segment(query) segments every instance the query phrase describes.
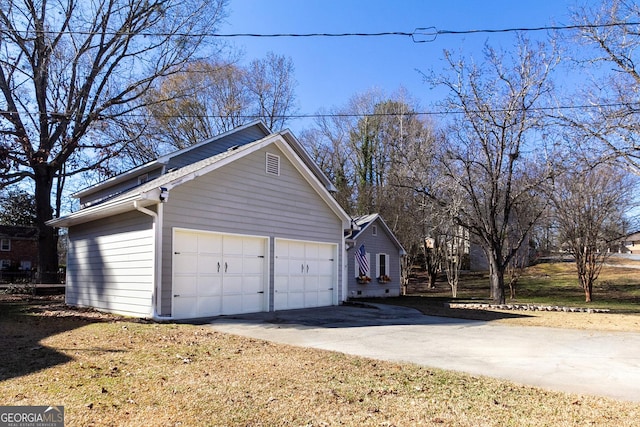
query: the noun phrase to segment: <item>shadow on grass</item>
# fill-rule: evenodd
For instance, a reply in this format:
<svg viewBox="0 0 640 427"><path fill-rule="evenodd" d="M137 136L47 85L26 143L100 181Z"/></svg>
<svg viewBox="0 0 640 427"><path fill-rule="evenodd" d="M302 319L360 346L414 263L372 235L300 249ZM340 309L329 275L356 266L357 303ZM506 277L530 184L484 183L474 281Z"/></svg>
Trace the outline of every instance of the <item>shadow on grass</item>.
<svg viewBox="0 0 640 427"><path fill-rule="evenodd" d="M57 334L76 329L93 323L106 321L98 317L84 316L82 311L72 312L65 306L63 296L47 297L20 295L10 295L2 294L0 298L0 341L3 345L4 350L0 370L0 381L23 376L54 366L69 362L72 358L56 350L43 345L41 341L46 338Z"/></svg>

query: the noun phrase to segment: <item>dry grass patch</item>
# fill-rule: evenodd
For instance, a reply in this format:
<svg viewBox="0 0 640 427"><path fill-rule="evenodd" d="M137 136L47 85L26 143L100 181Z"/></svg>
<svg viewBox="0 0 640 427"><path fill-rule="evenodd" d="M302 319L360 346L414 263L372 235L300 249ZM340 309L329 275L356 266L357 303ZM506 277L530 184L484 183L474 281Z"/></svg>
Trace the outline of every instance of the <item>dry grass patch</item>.
<svg viewBox="0 0 640 427"><path fill-rule="evenodd" d="M0 336L10 349L0 371L0 396L4 405L65 405L67 426L168 426L173 425L196 426L412 426L416 425L475 426L572 426L576 425L635 426L640 416L640 404L552 392L502 381L403 364L389 363L324 351L305 349L220 333L204 326L146 323L88 312L67 311L60 302L14 301L0 303Z"/></svg>
<svg viewBox="0 0 640 427"><path fill-rule="evenodd" d="M505 324L529 326L540 326L566 328L640 332L640 269L628 267L634 262L612 258L609 266L604 267L594 287L594 302L584 303L584 294L578 283L575 264L571 262L561 262L541 263L526 269L516 286L516 298L507 299L507 303L609 309L611 313L573 313L538 311L518 311L452 309L445 307L448 302L488 302L489 280L487 273L472 273L463 275L459 286L458 299L452 299L449 285L444 281L437 282L435 290L428 288L425 277L418 275L414 277L408 289L408 296L397 298L378 299L374 301L413 307L426 314L469 319L494 321Z"/></svg>

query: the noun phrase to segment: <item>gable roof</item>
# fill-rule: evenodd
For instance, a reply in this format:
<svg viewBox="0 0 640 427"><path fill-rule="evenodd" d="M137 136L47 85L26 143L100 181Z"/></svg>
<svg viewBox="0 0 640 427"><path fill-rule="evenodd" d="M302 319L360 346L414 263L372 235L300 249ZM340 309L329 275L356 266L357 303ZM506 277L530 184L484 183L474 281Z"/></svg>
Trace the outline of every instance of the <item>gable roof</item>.
<svg viewBox="0 0 640 427"><path fill-rule="evenodd" d="M406 254L406 252L402 245L380 215L377 213L361 216L353 218L353 221L357 227L352 230L349 236L347 236L347 240L355 241L358 237L365 230L375 222L378 221L392 241L398 248L402 254Z"/></svg>
<svg viewBox="0 0 640 427"><path fill-rule="evenodd" d="M103 188L112 186L160 167L173 167L172 163L177 164L179 166L184 166L188 163L180 162L180 158L186 157L191 152L208 145L212 147L211 155L220 154L238 144L238 141L229 137L233 135L247 134L247 137L241 139L240 144L250 142L267 136L272 133L261 120L257 120L215 136L204 141L167 154L159 157L157 159L131 169L120 174L78 191L71 196L77 198L83 197L96 192Z"/></svg>
<svg viewBox="0 0 640 427"><path fill-rule="evenodd" d="M263 138L247 144L230 148L223 152L179 168L124 192L102 203L90 206L60 218L47 221L48 225L56 227L67 227L160 203L166 197L165 193L175 187L221 167L267 146L275 144L294 165L336 215L343 220L343 224L347 229L351 219L335 200L329 191L326 184L330 180L315 167L315 171L298 153L298 149L308 157L298 142L288 130L283 132L269 135Z"/></svg>

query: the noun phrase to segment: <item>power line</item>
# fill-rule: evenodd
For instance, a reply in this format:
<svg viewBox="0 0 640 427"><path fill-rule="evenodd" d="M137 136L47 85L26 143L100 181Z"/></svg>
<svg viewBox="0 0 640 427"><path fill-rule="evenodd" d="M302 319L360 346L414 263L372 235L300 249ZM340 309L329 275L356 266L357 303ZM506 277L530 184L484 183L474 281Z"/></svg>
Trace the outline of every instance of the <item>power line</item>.
<svg viewBox="0 0 640 427"><path fill-rule="evenodd" d="M333 118L331 117L346 118L370 117L411 116L439 116L481 113L502 113L523 111L523 109L511 108L503 109L476 110L462 111L443 110L437 111L412 111L400 113L388 112L390 113L312 113L277 115L273 118L285 119ZM640 101L636 102L622 103L591 104L539 107L533 107L526 110L537 112L559 110L587 110L599 108L640 107ZM219 115L200 115L192 114L170 115L167 114L155 116L161 118L174 118L178 117L187 118L227 118L227 116ZM260 115L252 114L239 114L232 117L248 119L260 117ZM125 116L134 117L146 117L151 114L138 113L130 113ZM55 121L59 121L63 114L56 114L51 112L47 114L54 116ZM0 111L0 115L16 114L14 112L4 111ZM23 112L18 114L37 115L41 113L31 113ZM104 117L110 116L105 113Z"/></svg>
<svg viewBox="0 0 640 427"><path fill-rule="evenodd" d="M299 37L303 38L318 37L376 37L395 36L410 37L414 43L418 43L433 42L439 35L458 35L488 33L532 32L543 31L556 31L582 29L592 29L616 27L636 26L640 25L640 22L612 22L614 23L598 24L562 25L530 27L520 27L496 29L443 30L438 30L436 26L416 28L413 32L404 32L400 31L371 33L353 33L349 32L341 33L274 33L270 34L248 33L213 34L213 37L227 38L242 37L265 38ZM426 39L419 39L423 37Z"/></svg>
<svg viewBox="0 0 640 427"><path fill-rule="evenodd" d="M128 33L124 32L70 31L57 32L48 30L45 34L71 34L92 36L99 35L113 35L140 36L216 38L334 38L357 37L369 38L378 37L391 37L395 36L411 38L414 43L434 42L438 36L502 33L523 32L579 30L597 29L615 27L640 26L640 22L633 22L616 22L600 24L558 25L548 26L503 28L493 29L439 30L434 26L417 28L410 32L404 31L369 32L348 32L332 33L324 32L302 33L173 33L151 32Z"/></svg>

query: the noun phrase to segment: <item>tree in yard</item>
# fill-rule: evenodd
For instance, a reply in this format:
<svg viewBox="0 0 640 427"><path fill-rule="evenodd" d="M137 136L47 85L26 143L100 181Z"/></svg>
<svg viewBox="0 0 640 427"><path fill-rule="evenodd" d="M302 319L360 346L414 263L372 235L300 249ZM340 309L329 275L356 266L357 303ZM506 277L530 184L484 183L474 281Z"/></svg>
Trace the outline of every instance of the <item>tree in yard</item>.
<svg viewBox="0 0 640 427"><path fill-rule="evenodd" d="M265 58L253 60L246 68L233 62L208 59L190 63L184 73L167 76L159 81L157 85L144 95L145 117L137 124L143 137L127 147L124 154L135 165L153 160L163 154L193 145L259 118L271 129L276 131L284 128L295 109L295 80L293 74L293 64L290 58L269 53Z"/></svg>
<svg viewBox="0 0 640 427"><path fill-rule="evenodd" d="M389 97L375 90L353 96L345 107L331 110L319 118L314 129L307 130L300 137L324 172L332 179L338 190L335 197L347 212L355 216L378 211L409 253L408 259L416 259L419 252L424 250L428 260L432 259L430 250L424 246L426 236L430 237L431 217L426 218L430 213L431 202L421 203L425 200L418 195L413 188L403 185L407 159L428 158L435 140L433 124L423 119L415 112L420 110L405 91L401 90ZM412 263L405 263L405 273L409 272ZM429 263L439 269L439 263Z"/></svg>
<svg viewBox="0 0 640 427"><path fill-rule="evenodd" d="M1 181L4 186L24 180L33 180L39 233L39 256L40 280L48 280L47 274L57 271L56 231L45 223L54 216L51 200L53 187L67 176L104 164L106 160L118 154L126 144L137 136L123 131L124 139L109 140L100 136L118 126L129 131L130 120L143 106L141 100L157 79L181 72L224 16L226 0L63 0L54 2L25 0L7 0L0 3L0 149Z"/></svg>
<svg viewBox="0 0 640 427"><path fill-rule="evenodd" d="M35 201L33 195L26 191L18 188L5 188L0 194L0 224L5 225L35 226L36 222L36 210Z"/></svg>
<svg viewBox="0 0 640 427"><path fill-rule="evenodd" d="M573 11L573 23L579 26L574 38L569 40L570 45L569 50L577 45L582 47L574 53L582 74L592 77L590 83L585 85L581 93L571 95L575 99L583 99L577 103L592 106L587 109L565 110L562 119L563 123L571 127L573 132L580 132L579 143L591 151L598 150L603 158L624 158L637 169L640 168L640 144L638 137L640 130L640 111L638 107L638 92L640 88L639 50L640 46L640 7L637 3L624 0L605 0L599 5L594 7L586 6Z"/></svg>
<svg viewBox="0 0 640 427"><path fill-rule="evenodd" d="M597 279L604 263L609 255L609 250L613 242L624 235L625 215L633 205L634 184L629 173L621 169L605 164L576 167L556 178L551 195L554 216L559 232L562 245L574 256L580 284L585 294L585 302L593 301L593 284Z"/></svg>
<svg viewBox="0 0 640 427"><path fill-rule="evenodd" d="M456 224L463 227L476 236L486 255L490 266L490 285L492 299L502 304L505 300L504 275L507 267L543 210L531 201L538 197L538 188L550 178L549 158L535 158L532 151L537 148L544 153L541 140L543 117L539 109L551 90L550 73L556 62L555 55L541 45L533 45L520 37L514 57L508 57L489 47L485 49L486 63L479 65L455 59L450 53L444 52L452 74L431 77L431 83L442 85L450 91L444 107L454 115L446 134L447 141L438 157L441 176L436 183L417 183L416 189L430 197L444 209L448 209ZM531 210L530 221L520 226L514 226L519 211ZM450 200L460 200L461 205L451 204Z"/></svg>

